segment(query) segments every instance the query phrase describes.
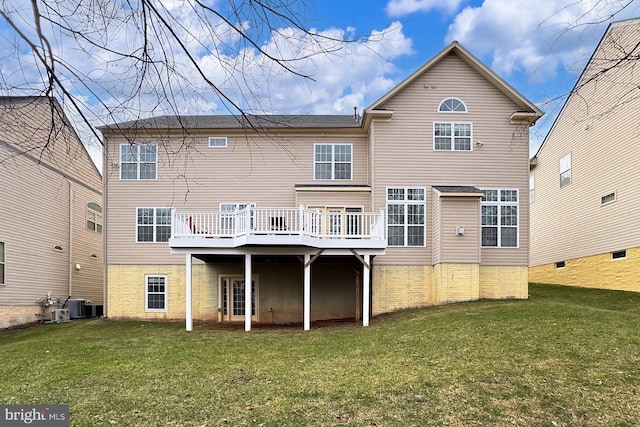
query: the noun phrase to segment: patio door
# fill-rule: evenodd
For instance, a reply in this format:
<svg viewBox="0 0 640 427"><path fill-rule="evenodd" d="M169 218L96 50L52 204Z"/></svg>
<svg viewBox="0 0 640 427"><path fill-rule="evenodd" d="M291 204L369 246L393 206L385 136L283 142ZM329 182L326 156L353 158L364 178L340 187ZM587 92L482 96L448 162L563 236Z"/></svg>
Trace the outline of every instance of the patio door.
<svg viewBox="0 0 640 427"><path fill-rule="evenodd" d="M222 276L220 286L222 307L223 321L245 321L245 302L246 290L244 276ZM251 315L253 321L257 320L256 293L257 289L256 282L256 278L253 278L251 286L252 286L251 293L252 297L251 306Z"/></svg>
<svg viewBox="0 0 640 427"><path fill-rule="evenodd" d="M350 235L356 235L360 233L359 217L352 214L362 212L362 208L348 207L309 207L308 210L317 210L321 212L327 212L329 215L323 217L321 228L322 234L334 237L347 237Z"/></svg>

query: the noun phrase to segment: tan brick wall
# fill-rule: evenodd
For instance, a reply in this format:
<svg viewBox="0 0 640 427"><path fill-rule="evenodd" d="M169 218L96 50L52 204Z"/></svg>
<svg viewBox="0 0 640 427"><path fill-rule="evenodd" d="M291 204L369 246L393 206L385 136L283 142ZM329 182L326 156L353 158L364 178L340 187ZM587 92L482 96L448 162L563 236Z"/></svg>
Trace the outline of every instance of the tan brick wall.
<svg viewBox="0 0 640 427"><path fill-rule="evenodd" d="M0 329L8 328L33 323L39 321L39 315L50 316L48 308L44 313L40 305L32 305L30 306L0 306Z"/></svg>
<svg viewBox="0 0 640 427"><path fill-rule="evenodd" d="M435 304L433 292L433 268L429 266L412 265L408 266L398 265L374 265L372 274L373 279L372 292L372 311L373 315L414 307L426 306Z"/></svg>
<svg viewBox="0 0 640 427"><path fill-rule="evenodd" d="M434 266L434 283L435 287L436 303L441 304L446 303L466 301L473 301L479 299L479 268L478 264L463 264L444 263Z"/></svg>
<svg viewBox="0 0 640 427"><path fill-rule="evenodd" d="M107 270L108 284L107 300L108 298L107 313L108 318L128 318L165 320L186 319L186 273L184 265L110 265ZM217 320L217 278L207 266L193 264L192 269L192 312L194 320ZM145 275L167 275L167 306L165 312L145 312Z"/></svg>
<svg viewBox="0 0 640 427"><path fill-rule="evenodd" d="M565 267L557 270L554 263L537 266L529 268L529 282L544 283L586 287L640 292L640 247L626 249L626 259L611 260L611 252L582 258L565 260Z"/></svg>
<svg viewBox="0 0 640 427"><path fill-rule="evenodd" d="M528 299L528 268L525 266L484 266L480 265L480 282L479 295L481 299Z"/></svg>

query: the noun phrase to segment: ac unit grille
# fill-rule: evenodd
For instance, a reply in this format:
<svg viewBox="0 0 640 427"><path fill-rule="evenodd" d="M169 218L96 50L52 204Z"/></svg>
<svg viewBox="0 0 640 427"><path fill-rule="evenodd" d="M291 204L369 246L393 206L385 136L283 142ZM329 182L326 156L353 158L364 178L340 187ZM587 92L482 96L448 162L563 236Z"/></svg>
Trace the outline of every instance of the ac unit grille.
<svg viewBox="0 0 640 427"><path fill-rule="evenodd" d="M51 321L54 322L60 323L70 321L70 314L69 309L55 309L51 311Z"/></svg>

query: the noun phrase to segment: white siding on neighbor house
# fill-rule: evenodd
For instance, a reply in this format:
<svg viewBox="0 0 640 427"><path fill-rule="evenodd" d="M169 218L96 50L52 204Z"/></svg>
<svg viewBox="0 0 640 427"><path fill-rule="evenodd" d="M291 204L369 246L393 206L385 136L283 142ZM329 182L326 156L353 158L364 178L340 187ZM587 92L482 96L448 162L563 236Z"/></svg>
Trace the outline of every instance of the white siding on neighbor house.
<svg viewBox="0 0 640 427"><path fill-rule="evenodd" d="M535 182L535 201L531 204L532 232L530 265L535 266L640 246L640 228L637 224L637 214L640 210L640 175L638 143L640 139L640 99L637 95L640 76L637 72L636 61L622 61L605 74L590 82L593 76L617 61L624 52L640 43L640 21L636 20L613 25L603 39L577 86L578 90L568 100L537 156L537 164L531 173ZM571 153L571 183L560 189L559 164L560 158ZM616 202L601 205L601 197L616 192Z"/></svg>
<svg viewBox="0 0 640 427"><path fill-rule="evenodd" d="M380 107L393 111L393 120L373 122L371 131L375 133L373 173L373 208L385 207L387 186L427 186L427 193L434 186L442 185L457 186L474 186L480 188L519 188L521 195L528 192L528 153L529 129L527 124L511 124L509 118L516 111L522 109L454 54L450 54ZM433 151L433 123L439 121L473 122L473 141L482 141L482 146L473 144L471 152L461 151L455 152ZM528 260L529 225L528 198L520 198L520 249L482 248L482 265L526 265ZM427 197L427 248L388 248L385 256L376 258L376 264L432 264L433 235L432 200ZM467 105L469 113L437 113L441 101L450 97L460 98Z"/></svg>
<svg viewBox="0 0 640 427"><path fill-rule="evenodd" d="M136 243L136 207L170 207L187 211L218 211L220 203L254 203L259 207L297 207L299 203L320 203L319 195L296 190L295 185L342 185L363 186L367 184L367 136L326 131L321 134L287 133L266 136L262 138L239 135L237 130L226 131L192 131L193 139L183 143L177 134L168 145L166 139L138 137L135 143L158 142L158 179L146 181L120 180L118 166L119 146L125 140L107 137L107 155L109 159L105 173L108 192L107 232L108 264L175 264L184 262L183 257L171 255L167 243ZM352 180L314 180L314 143L347 143L353 145ZM369 193L357 193L357 198L353 199L337 191L326 198L322 206L340 206L369 208ZM228 148L208 148L208 136L228 136Z"/></svg>

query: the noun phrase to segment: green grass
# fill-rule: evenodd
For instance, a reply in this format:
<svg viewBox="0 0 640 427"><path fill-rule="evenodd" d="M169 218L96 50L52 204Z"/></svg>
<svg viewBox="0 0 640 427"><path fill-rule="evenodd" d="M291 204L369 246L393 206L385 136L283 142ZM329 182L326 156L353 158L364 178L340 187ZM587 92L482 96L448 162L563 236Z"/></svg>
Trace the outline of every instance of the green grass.
<svg viewBox="0 0 640 427"><path fill-rule="evenodd" d="M412 310L374 318L367 329L352 323L328 324L305 332L297 328L257 328L246 334L240 326L196 324L192 333L184 332L184 324L90 320L0 332L0 404L70 404L72 426L404 426L635 426L640 424L640 294L531 284L529 301L485 301Z"/></svg>

